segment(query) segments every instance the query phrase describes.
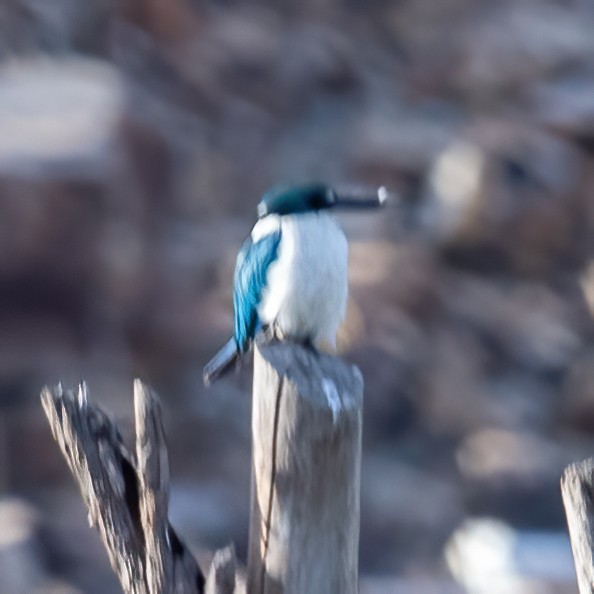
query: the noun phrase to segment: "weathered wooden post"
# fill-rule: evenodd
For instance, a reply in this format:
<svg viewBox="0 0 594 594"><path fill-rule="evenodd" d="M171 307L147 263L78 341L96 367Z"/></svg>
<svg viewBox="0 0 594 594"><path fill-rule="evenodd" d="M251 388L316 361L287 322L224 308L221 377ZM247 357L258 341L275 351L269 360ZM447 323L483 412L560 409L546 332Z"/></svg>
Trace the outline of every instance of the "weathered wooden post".
<svg viewBox="0 0 594 594"><path fill-rule="evenodd" d="M572 464L565 469L561 482L561 487L568 525L580 594L594 594L594 459L589 459L578 463Z"/></svg>
<svg viewBox="0 0 594 594"><path fill-rule="evenodd" d="M252 416L253 452L252 502L248 559L248 594L355 594L358 590L358 557L360 502L360 476L363 380L357 368L329 355L319 354L295 344L280 343L269 345L257 344L255 349Z"/></svg>
<svg viewBox="0 0 594 594"><path fill-rule="evenodd" d="M290 343L256 344L252 425L253 437L253 469L247 594L355 594L358 590L359 505L363 382L359 369L333 357ZM232 547L217 552L206 577L168 521L169 484L168 459L158 397L138 380L135 385L136 456L127 449L116 426L99 407L89 402L86 387L82 384L77 394L59 387L42 391L42 402L53 433L79 487L89 514L89 520L98 530L125 594L246 594L243 574L237 571Z"/></svg>

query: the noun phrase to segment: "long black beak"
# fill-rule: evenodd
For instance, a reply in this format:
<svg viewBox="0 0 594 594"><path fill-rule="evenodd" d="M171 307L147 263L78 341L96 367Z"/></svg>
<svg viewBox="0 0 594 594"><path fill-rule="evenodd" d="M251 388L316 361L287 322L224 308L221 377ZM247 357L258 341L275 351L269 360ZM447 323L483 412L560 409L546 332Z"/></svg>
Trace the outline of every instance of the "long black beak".
<svg viewBox="0 0 594 594"><path fill-rule="evenodd" d="M341 208L371 208L383 206L398 201L398 195L389 191L386 187L382 186L378 189L374 189L358 187L339 187L333 189L333 198L332 205Z"/></svg>

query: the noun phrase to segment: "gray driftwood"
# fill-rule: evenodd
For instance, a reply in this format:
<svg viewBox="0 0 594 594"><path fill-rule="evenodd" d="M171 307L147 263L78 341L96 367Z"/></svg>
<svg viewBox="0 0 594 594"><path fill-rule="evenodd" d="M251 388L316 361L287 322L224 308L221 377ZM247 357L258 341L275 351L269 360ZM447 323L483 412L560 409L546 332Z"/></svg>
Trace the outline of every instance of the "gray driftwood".
<svg viewBox="0 0 594 594"><path fill-rule="evenodd" d="M169 481L168 460L158 398L137 379L134 388L136 435L136 458L127 450L115 425L99 408L88 401L86 385L82 384L77 394L57 388L42 390L41 399L53 433L79 487L89 514L89 523L97 528L125 594L233 594L235 590L235 558L231 548L216 554L206 581L192 555L170 525L168 519Z"/></svg>
<svg viewBox="0 0 594 594"><path fill-rule="evenodd" d="M358 370L329 355L320 355L294 344L257 345L254 365L252 506L248 560L248 594L356 594L358 587L359 501L363 381ZM89 401L84 383L76 395L59 387L42 391L42 402L52 430L82 494L92 526L96 526L125 594L238 594L246 589L243 579L238 581L233 547L217 551L206 578L168 521L169 479L168 460L158 398L137 380L134 389L136 434L135 456L126 448L117 429L107 415Z"/></svg>
<svg viewBox="0 0 594 594"><path fill-rule="evenodd" d="M570 465L565 470L561 482L561 487L568 525L580 594L594 594L594 459L589 459L584 461Z"/></svg>
<svg viewBox="0 0 594 594"><path fill-rule="evenodd" d="M272 345L257 344L255 351L252 418L253 454L252 502L248 559L248 594L355 594L358 590L359 504L363 381L358 369L328 355L318 355L303 347L285 343Z"/></svg>

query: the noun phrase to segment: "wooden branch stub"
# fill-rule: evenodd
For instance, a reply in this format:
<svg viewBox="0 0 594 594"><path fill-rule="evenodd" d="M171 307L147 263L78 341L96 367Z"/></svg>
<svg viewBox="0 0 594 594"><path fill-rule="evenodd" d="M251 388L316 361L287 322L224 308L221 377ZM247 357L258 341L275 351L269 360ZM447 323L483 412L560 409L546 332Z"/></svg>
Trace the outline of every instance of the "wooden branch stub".
<svg viewBox="0 0 594 594"><path fill-rule="evenodd" d="M169 496L169 477L168 460L158 400L150 390L144 387L137 379L134 383L134 398L135 420L137 429L136 444L136 454L139 484L139 502L141 521L145 539L146 580L151 593L160 594L167 594L167 586L173 583L172 558L168 551L170 547L168 531L169 525L167 520Z"/></svg>
<svg viewBox="0 0 594 594"><path fill-rule="evenodd" d="M236 561L234 548L232 545L218 551L215 555L212 562L206 584L205 594L234 594L236 591Z"/></svg>
<svg viewBox="0 0 594 594"><path fill-rule="evenodd" d="M159 402L155 394L137 380L135 384L136 448L137 462L126 448L115 425L98 407L89 403L86 386L82 384L76 397L72 391L63 391L60 385L52 390L46 388L42 391L41 400L53 433L79 487L89 514L90 523L97 528L112 565L126 594L203 594L205 585L204 577L192 555L170 525L168 519L169 482L168 460ZM214 590L213 594L231 594L226 590Z"/></svg>
<svg viewBox="0 0 594 594"><path fill-rule="evenodd" d="M248 560L248 593L253 594L301 594L305 593L354 594L358 591L359 508L363 381L358 369L335 358L288 342L270 345L258 344L255 349L252 422L253 456L252 503Z"/></svg>
<svg viewBox="0 0 594 594"><path fill-rule="evenodd" d="M589 459L584 461L570 465L565 469L561 482L561 489L568 525L580 594L594 594L594 459Z"/></svg>
<svg viewBox="0 0 594 594"><path fill-rule="evenodd" d="M143 543L143 536L138 515L137 480L132 457L125 447L116 428L101 410L88 403L86 386L81 384L77 397L70 391L64 392L60 386L52 390L44 388L41 395L42 403L53 433L79 487L87 509L90 524L97 529L108 553L111 564L119 579L123 589L128 594L151 594L146 588Z"/></svg>

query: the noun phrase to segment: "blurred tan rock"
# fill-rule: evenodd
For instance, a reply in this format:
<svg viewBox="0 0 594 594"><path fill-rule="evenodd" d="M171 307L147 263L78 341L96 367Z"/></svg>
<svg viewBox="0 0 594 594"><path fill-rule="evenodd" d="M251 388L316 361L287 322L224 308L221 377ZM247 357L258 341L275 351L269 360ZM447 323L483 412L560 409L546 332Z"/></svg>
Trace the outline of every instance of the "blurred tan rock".
<svg viewBox="0 0 594 594"><path fill-rule="evenodd" d="M559 493L559 477L565 467L574 460L584 458L591 450L591 446L579 441L555 440L542 433L518 427L513 430L505 430L492 427L478 430L467 436L458 449L456 458L463 482L465 499L469 515L484 515L502 519L516 526L545 528L562 530L566 524Z"/></svg>
<svg viewBox="0 0 594 594"><path fill-rule="evenodd" d="M3 174L51 176L67 175L90 179L105 175L113 168L119 141L118 134L124 110L124 88L116 70L104 62L87 59L39 59L15 60L4 63L0 71L0 170Z"/></svg>
<svg viewBox="0 0 594 594"><path fill-rule="evenodd" d="M572 8L543 2L500 2L489 11L477 11L469 21L465 34L460 38L463 47L457 67L456 83L469 97L489 104L498 93L513 92L537 82L557 70L578 64L589 64L594 46L591 32L594 20L591 16L580 14Z"/></svg>
<svg viewBox="0 0 594 594"><path fill-rule="evenodd" d="M464 594L462 587L455 583L453 579L434 577L417 576L409 578L398 578L367 576L363 576L360 580L360 594Z"/></svg>
<svg viewBox="0 0 594 594"><path fill-rule="evenodd" d="M132 0L124 0L122 13L125 19L132 22L160 41L169 44L183 43L190 36L199 33L200 17L198 10L186 0L150 0L146 1Z"/></svg>
<svg viewBox="0 0 594 594"><path fill-rule="evenodd" d="M555 423L559 408L558 388L555 383L584 347L585 333L581 320L564 296L536 283L498 283L491 279L480 279L469 273L456 273L443 271L439 283L439 297L430 326L424 330L421 343L401 328L396 333L405 344L398 360L412 363L412 377L416 378L413 401L423 423L434 432L459 435L484 424L505 428L541 430ZM404 353L418 353L413 360Z"/></svg>
<svg viewBox="0 0 594 594"><path fill-rule="evenodd" d="M555 292L543 284L526 282L509 284L504 282L498 283L474 277L469 274L452 274L442 283L441 292L443 303L447 310L462 321L473 325L477 331L494 344L517 365L533 370L553 372L563 369L569 364L582 347L581 319L561 293Z"/></svg>
<svg viewBox="0 0 594 594"><path fill-rule="evenodd" d="M428 336L429 350L421 367L420 382L415 400L425 426L436 433L455 435L466 432L478 423L488 422L491 417L488 397L485 393L482 381L488 361L484 347L472 332L446 325L432 331Z"/></svg>
<svg viewBox="0 0 594 594"><path fill-rule="evenodd" d="M126 111L125 87L117 71L106 63L88 59L40 59L16 60L4 64L0 71L0 192L2 196L2 266L23 266L23 259L31 265L35 259L54 258L58 249L62 259L60 265L68 269L68 262L77 259L89 267L96 254L93 239L98 240L105 228L105 217L118 213L134 216L138 212L130 186L130 176L126 169L127 159L123 143L123 122Z"/></svg>
<svg viewBox="0 0 594 594"><path fill-rule="evenodd" d="M542 286L526 284L518 286L508 297L504 340L510 353L521 364L543 371L559 371L567 367L582 347L582 340L578 323L579 318L574 317L570 305L559 295Z"/></svg>
<svg viewBox="0 0 594 594"><path fill-rule="evenodd" d="M545 83L532 90L531 97L539 120L548 128L576 141L587 144L594 136L594 84L590 76L585 73L581 75L568 76L559 80Z"/></svg>
<svg viewBox="0 0 594 594"><path fill-rule="evenodd" d="M462 475L470 480L495 484L504 480L511 481L516 484L521 483L531 484L538 481L556 479L567 462L566 456L558 445L537 435L524 432L510 431L495 429L484 429L471 434L466 438L458 450L456 458Z"/></svg>
<svg viewBox="0 0 594 594"><path fill-rule="evenodd" d="M384 179L386 183L405 184L409 176L423 174L435 158L452 139L457 121L455 116L430 117L422 112L404 109L399 110L392 108L374 110L359 117L352 134L356 140L348 150L349 168L364 179Z"/></svg>
<svg viewBox="0 0 594 594"><path fill-rule="evenodd" d="M15 499L2 499L0 503L0 591L14 594L27 594L42 584L45 577L38 538L39 522L35 510L21 500Z"/></svg>
<svg viewBox="0 0 594 594"><path fill-rule="evenodd" d="M577 192L583 158L571 145L532 127L501 120L485 120L467 129L436 158L428 174L425 198L420 213L422 225L436 243L458 252L462 258L495 268L542 274L552 269L560 259L573 252L576 234L581 230L574 214L581 209Z"/></svg>
<svg viewBox="0 0 594 594"><path fill-rule="evenodd" d="M74 0L55 0L48 2L41 0L7 0L0 5L0 57L5 58L9 56L35 54L39 52L60 53L69 52L100 53L105 52L109 44L109 27L117 12L118 2L111 0L93 0L82 5Z"/></svg>
<svg viewBox="0 0 594 594"><path fill-rule="evenodd" d="M516 530L503 522L490 518L473 518L465 521L454 533L445 548L445 555L449 568L468 594L568 594L575 592L576 584L570 542L565 532Z"/></svg>
<svg viewBox="0 0 594 594"><path fill-rule="evenodd" d="M137 278L143 267L143 206L139 201L124 141L124 122L127 106L124 83L115 67L97 60L77 58L36 59L5 62L0 69L0 254L0 292L2 296L2 324L13 336L2 335L0 350L10 353L11 374L16 378L26 366L29 374L46 366L42 360L73 361L78 356L67 349L76 350L92 333L95 346L102 340L97 337L115 332L116 320L127 314L141 286ZM43 329L54 337L43 336L36 342ZM55 347L44 354L43 348L49 344Z"/></svg>
<svg viewBox="0 0 594 594"><path fill-rule="evenodd" d="M406 567L409 563L413 565L415 556L427 554L432 548L440 550L448 536L464 515L462 493L456 484L448 478L394 459L386 450L383 454L371 456L362 468L362 483L361 504L366 520L363 530L379 542L391 543L389 548L377 551L385 563L390 562L393 566ZM381 560L375 558L376 565Z"/></svg>

